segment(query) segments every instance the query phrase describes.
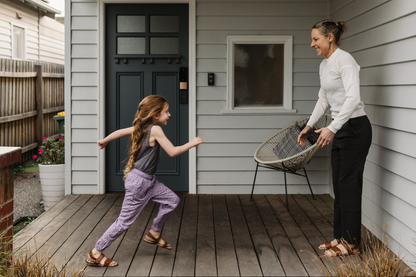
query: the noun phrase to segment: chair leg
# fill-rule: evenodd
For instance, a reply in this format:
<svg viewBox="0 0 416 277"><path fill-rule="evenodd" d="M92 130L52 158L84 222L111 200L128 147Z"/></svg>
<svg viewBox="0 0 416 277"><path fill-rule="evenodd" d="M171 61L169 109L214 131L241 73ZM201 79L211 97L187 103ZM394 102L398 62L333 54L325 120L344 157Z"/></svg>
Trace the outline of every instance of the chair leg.
<svg viewBox="0 0 416 277"><path fill-rule="evenodd" d="M284 170L285 187L286 201L286 206L288 210L288 201L287 186L287 181L286 174L286 170Z"/></svg>
<svg viewBox="0 0 416 277"><path fill-rule="evenodd" d="M306 170L307 169L303 168L305 175L306 178L311 192L313 199L315 199L311 186L307 175Z"/></svg>
<svg viewBox="0 0 416 277"><path fill-rule="evenodd" d="M259 165L259 164L257 161L256 169L253 182L252 190L250 200L251 202L253 199L253 195L254 189L256 178L257 173Z"/></svg>

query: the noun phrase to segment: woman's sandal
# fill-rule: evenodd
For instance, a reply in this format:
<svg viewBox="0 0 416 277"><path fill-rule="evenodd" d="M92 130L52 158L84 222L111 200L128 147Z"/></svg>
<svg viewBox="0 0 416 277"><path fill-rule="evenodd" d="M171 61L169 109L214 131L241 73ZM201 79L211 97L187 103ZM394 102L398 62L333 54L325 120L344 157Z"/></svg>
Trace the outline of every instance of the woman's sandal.
<svg viewBox="0 0 416 277"><path fill-rule="evenodd" d="M160 247L164 248L168 250L171 250L172 248L165 240L164 243L161 243L161 242L163 239L160 235L159 238L155 238L149 231L146 235L152 239L146 239L146 237L143 238L144 241L151 244L155 244Z"/></svg>
<svg viewBox="0 0 416 277"><path fill-rule="evenodd" d="M323 247L319 246L318 248L321 250L328 250L335 246L336 246L341 243L341 240L337 239L334 240L336 240L336 244L333 243L333 241L325 241L324 245L326 246Z"/></svg>
<svg viewBox="0 0 416 277"><path fill-rule="evenodd" d="M326 251L325 250L325 255L331 257L344 256L360 254L358 245L353 245L351 246L345 243L341 243L336 246L333 247Z"/></svg>
<svg viewBox="0 0 416 277"><path fill-rule="evenodd" d="M100 263L103 258L105 257L104 253L101 253L99 257L95 258L93 256L92 251L91 249L86 260L86 263L91 266L102 267L109 267L107 268L118 266L118 263L111 265L112 260L108 258L105 260L104 264L102 264Z"/></svg>

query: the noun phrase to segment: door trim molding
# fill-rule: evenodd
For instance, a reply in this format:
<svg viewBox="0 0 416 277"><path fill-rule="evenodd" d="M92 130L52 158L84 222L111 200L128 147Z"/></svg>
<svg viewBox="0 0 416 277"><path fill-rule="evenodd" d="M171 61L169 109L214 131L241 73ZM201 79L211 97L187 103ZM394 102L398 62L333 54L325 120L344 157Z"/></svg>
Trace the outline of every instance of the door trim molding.
<svg viewBox="0 0 416 277"><path fill-rule="evenodd" d="M99 25L98 36L99 45L98 54L98 66L99 70L98 79L98 95L98 120L97 124L99 128L98 134L100 138L104 138L105 134L105 67L104 69L105 61L105 5L110 3L117 4L147 3L152 4L158 3L173 4L187 3L189 11L189 72L189 84L188 88L189 98L189 140L193 139L196 135L196 5L195 0L98 0L98 21ZM196 194L196 148L189 149L189 194ZM98 194L105 194L105 149L98 152Z"/></svg>

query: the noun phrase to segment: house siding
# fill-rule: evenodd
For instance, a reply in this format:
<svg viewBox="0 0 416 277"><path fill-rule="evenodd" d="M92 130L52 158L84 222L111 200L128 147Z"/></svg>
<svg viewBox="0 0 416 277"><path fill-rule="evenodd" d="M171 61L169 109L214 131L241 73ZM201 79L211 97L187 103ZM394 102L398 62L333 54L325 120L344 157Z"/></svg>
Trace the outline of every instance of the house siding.
<svg viewBox="0 0 416 277"><path fill-rule="evenodd" d="M0 3L0 58L4 58L8 59L12 58L12 51L11 22L26 29L26 60L48 62L60 64L64 64L64 59L65 55L64 48L64 25L46 16L39 16L38 11L34 9L14 1L2 0ZM21 19L16 18L16 12L20 15Z"/></svg>
<svg viewBox="0 0 416 277"><path fill-rule="evenodd" d="M416 1L408 0L396 0L388 1L382 0L358 1L332 0L330 4L330 17L334 20L343 20L349 22L349 30L343 36L341 48L351 53L361 67L361 97L366 106L365 110L372 124L373 132L373 140L367 160L364 174L363 207L362 221L364 225L382 240L386 234L392 250L401 257L414 269L416 260L416 247L413 240L416 236L416 170L416 149L413 145L416 140L416 124L413 123L416 116L416 80L414 72L416 72L415 52L416 46L416 31L414 27L416 23Z"/></svg>
<svg viewBox="0 0 416 277"><path fill-rule="evenodd" d="M98 186L99 182L98 172L99 168L99 162L97 142L99 139L98 128L99 124L98 115L98 77L99 73L98 60L98 5L96 1L82 1L74 0L70 2L70 22L69 26L70 32L70 51L71 55L70 59L71 63L70 71L70 93L71 127L70 131L71 137L71 159L69 160L71 165L70 180L69 193L76 194L98 194L100 191Z"/></svg>
<svg viewBox="0 0 416 277"><path fill-rule="evenodd" d="M197 134L207 142L197 147L197 193L250 193L256 166L253 155L257 147L270 136L296 120L310 115L317 101L319 86L319 64L322 60L310 47L310 29L315 22L327 17L327 1L262 1L261 5L256 1L230 1L197 1L196 9L197 89ZM298 110L295 114L238 115L222 114L222 110L226 109L227 87L226 71L227 65L227 37L233 35L246 36L289 35L293 36L293 109ZM315 193L328 193L328 149L320 149L307 167L309 177ZM284 174L260 168L256 183L255 193L284 193ZM297 176L288 176L289 193L310 193L305 178ZM215 86L207 86L207 72L215 72Z"/></svg>

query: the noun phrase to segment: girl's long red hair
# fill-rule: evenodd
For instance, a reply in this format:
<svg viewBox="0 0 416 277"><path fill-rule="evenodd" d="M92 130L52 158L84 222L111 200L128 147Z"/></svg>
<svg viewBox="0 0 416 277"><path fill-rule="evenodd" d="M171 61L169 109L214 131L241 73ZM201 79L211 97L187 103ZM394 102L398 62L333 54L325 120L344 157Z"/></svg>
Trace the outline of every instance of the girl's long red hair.
<svg viewBox="0 0 416 277"><path fill-rule="evenodd" d="M124 180L127 175L133 168L135 162L137 161L140 150L145 137L146 137L149 125L153 123L153 119L155 115L160 115L164 109L168 105L166 98L158 95L150 95L143 99L140 103L134 119L133 124L134 129L130 139L129 158L126 166L124 170Z"/></svg>

